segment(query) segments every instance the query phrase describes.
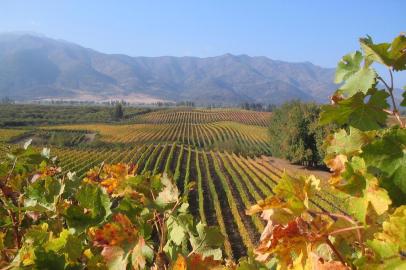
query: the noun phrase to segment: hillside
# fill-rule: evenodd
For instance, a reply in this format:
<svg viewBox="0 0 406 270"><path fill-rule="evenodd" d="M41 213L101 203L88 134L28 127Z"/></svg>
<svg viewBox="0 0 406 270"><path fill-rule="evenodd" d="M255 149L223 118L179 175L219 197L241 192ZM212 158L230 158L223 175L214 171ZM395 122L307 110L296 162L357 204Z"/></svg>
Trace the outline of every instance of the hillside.
<svg viewBox="0 0 406 270"><path fill-rule="evenodd" d="M334 70L319 67L309 63L292 63L277 61L264 57L252 57L245 55L234 55L228 54L209 58L187 57L134 57L101 53L69 42L28 34L1 34L0 39L0 96L21 100L54 99L94 100L123 99L133 102L152 102L160 100L176 101L183 100L191 100L201 104L213 103L236 104L246 101L278 104L291 99L311 100L319 102L324 102L336 87L332 83Z"/></svg>

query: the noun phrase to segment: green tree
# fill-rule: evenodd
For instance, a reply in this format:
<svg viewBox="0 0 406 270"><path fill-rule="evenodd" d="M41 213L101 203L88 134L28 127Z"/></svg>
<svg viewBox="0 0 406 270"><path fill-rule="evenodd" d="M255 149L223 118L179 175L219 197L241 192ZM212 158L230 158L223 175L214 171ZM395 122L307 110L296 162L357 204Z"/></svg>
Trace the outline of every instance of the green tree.
<svg viewBox="0 0 406 270"><path fill-rule="evenodd" d="M124 116L124 111L123 107L121 103L117 103L114 108L113 117L115 120L119 120L123 118Z"/></svg>
<svg viewBox="0 0 406 270"><path fill-rule="evenodd" d="M305 165L316 166L322 164L324 156L322 146L323 139L333 126L324 127L318 126L318 120L320 112L320 107L313 103L302 103L298 101L293 101L284 104L273 112L273 115L269 125L270 141L271 151L273 156L283 158L295 163L299 163Z"/></svg>

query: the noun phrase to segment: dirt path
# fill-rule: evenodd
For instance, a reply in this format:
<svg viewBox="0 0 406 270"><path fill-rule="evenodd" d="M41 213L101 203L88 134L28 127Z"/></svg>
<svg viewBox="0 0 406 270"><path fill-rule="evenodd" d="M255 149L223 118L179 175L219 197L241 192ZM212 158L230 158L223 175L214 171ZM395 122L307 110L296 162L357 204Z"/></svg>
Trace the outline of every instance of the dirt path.
<svg viewBox="0 0 406 270"><path fill-rule="evenodd" d="M331 173L330 172L317 169L314 169L299 165L291 164L289 161L269 156L261 156L261 158L260 159L268 163L276 168L281 170L286 169L290 174L294 176L301 175L308 175L313 174L319 178L327 181L330 177Z"/></svg>

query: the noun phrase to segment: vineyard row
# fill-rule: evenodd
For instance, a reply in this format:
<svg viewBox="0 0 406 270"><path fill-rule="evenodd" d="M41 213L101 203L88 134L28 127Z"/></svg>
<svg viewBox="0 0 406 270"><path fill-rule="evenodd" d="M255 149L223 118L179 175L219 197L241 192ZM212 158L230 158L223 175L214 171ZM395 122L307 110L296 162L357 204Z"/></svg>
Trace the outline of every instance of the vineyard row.
<svg viewBox="0 0 406 270"><path fill-rule="evenodd" d="M194 181L196 188L189 194L190 211L198 218L210 225L217 225L226 237L224 244L224 250L228 257L237 259L243 256L257 244L265 225L263 221L256 216L247 216L244 211L258 200L272 194L272 189L280 177L282 171L260 159L245 158L232 153L208 151L202 151L190 146L163 143L157 145L151 144L132 148L122 151L112 149L86 150L59 148L53 149L53 155L57 155L60 160L60 164L65 171L76 171L78 175L83 176L90 168L103 162L111 163L130 162L138 164L138 172L151 171L155 173L166 172L171 174L182 191L190 181ZM341 211L340 200L333 195L323 191L318 197L319 199L311 201L312 205L319 210L328 210Z"/></svg>

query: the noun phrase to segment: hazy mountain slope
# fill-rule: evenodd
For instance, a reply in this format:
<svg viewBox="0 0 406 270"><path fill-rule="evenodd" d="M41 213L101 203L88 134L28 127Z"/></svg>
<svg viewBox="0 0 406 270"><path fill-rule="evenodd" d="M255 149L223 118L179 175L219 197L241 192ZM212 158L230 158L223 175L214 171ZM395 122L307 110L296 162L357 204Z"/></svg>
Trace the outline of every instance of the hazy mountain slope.
<svg viewBox="0 0 406 270"><path fill-rule="evenodd" d="M292 63L277 61L264 57L251 57L244 55L237 56L228 54L220 56L204 58L190 57L131 57L124 55L105 54L67 42L34 35L4 34L0 36L0 95L22 100L53 98L80 99L101 99L127 98L133 101L149 98L165 100L191 100L201 103L221 103L236 104L244 101L270 103L280 103L290 99L314 100L320 102L325 101L335 88L332 82L334 70L322 68L309 63Z"/></svg>

